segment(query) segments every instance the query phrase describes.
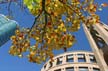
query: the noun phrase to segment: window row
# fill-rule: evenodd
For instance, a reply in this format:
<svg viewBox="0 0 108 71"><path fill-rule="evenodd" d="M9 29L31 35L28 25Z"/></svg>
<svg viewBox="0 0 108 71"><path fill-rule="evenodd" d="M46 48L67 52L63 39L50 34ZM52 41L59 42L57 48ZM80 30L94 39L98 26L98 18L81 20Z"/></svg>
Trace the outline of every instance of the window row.
<svg viewBox="0 0 108 71"><path fill-rule="evenodd" d="M85 57L85 54L77 54L78 60L78 62L86 62L87 61ZM73 54L69 54L71 55L66 55L66 62L74 62L74 58ZM91 63L96 63L96 59L95 59L94 55L89 55L89 59ZM61 57L57 58L56 66L57 65L62 64L63 60L63 57ZM49 62L49 68L53 66L53 62ZM46 65L43 67L46 68Z"/></svg>
<svg viewBox="0 0 108 71"><path fill-rule="evenodd" d="M79 71L89 71L88 67L79 67ZM68 67L67 66L66 71L75 71L74 68L75 67ZM93 68L93 71L99 71L101 70L97 68ZM56 71L61 71L61 69L56 69L58 70L53 70Z"/></svg>
<svg viewBox="0 0 108 71"><path fill-rule="evenodd" d="M78 59L78 62L86 62L85 54L79 54L77 55ZM74 57L72 53L71 55L67 55L66 58L66 62L74 62ZM96 63L96 59L95 59L94 55L89 55L90 62L92 63ZM64 57L59 57L61 58L57 58L57 65L60 64L62 64L63 58Z"/></svg>

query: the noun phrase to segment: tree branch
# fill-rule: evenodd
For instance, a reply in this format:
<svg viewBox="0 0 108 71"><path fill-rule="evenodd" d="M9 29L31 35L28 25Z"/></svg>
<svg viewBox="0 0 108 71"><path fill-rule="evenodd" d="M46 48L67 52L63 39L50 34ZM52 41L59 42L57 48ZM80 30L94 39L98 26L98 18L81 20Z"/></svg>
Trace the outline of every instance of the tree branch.
<svg viewBox="0 0 108 71"><path fill-rule="evenodd" d="M34 22L30 30L30 32L35 25L38 18L40 17L41 13L36 17L35 18Z"/></svg>
<svg viewBox="0 0 108 71"><path fill-rule="evenodd" d="M4 1L0 1L0 4L5 4L11 2L9 1L13 2L17 2L17 0L9 0L11 1L6 0Z"/></svg>

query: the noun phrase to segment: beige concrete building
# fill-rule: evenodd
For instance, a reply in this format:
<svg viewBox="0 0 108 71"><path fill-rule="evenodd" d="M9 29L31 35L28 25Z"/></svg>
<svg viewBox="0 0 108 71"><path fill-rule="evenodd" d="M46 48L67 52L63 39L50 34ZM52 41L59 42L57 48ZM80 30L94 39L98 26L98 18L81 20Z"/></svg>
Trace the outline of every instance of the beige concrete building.
<svg viewBox="0 0 108 71"><path fill-rule="evenodd" d="M101 22L91 25L87 26L89 25L82 24L87 38L89 42L89 43L91 46L93 53L92 52L82 51L67 52L59 55L55 57L54 58L54 62L51 62L50 60L45 64L41 70L42 71L108 71L108 25L105 24Z"/></svg>
<svg viewBox="0 0 108 71"><path fill-rule="evenodd" d="M73 51L69 52L66 52L62 54L60 54L54 57L54 61L52 63L50 60L44 64L43 69L42 67L41 71L100 71L100 68L97 62L93 53L92 52L84 51Z"/></svg>
<svg viewBox="0 0 108 71"><path fill-rule="evenodd" d="M108 26L105 24L101 22L99 23L97 23L91 26L87 26L84 24L83 23L83 28L84 30L88 40L91 46L93 52L94 52L96 59L99 64L100 68L101 66L101 71L108 71Z"/></svg>

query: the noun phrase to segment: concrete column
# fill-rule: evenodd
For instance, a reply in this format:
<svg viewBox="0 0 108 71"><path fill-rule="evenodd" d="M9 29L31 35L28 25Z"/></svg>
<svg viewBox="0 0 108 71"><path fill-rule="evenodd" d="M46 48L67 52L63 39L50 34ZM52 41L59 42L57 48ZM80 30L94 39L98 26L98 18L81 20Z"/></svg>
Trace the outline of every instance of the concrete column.
<svg viewBox="0 0 108 71"><path fill-rule="evenodd" d="M66 71L66 68L64 68L64 71Z"/></svg>
<svg viewBox="0 0 108 71"><path fill-rule="evenodd" d="M65 68L62 68L61 71L65 71Z"/></svg>
<svg viewBox="0 0 108 71"><path fill-rule="evenodd" d="M89 67L89 71L93 71L93 67Z"/></svg>
<svg viewBox="0 0 108 71"><path fill-rule="evenodd" d="M90 59L88 54L86 52L85 56L86 62L89 63L90 63Z"/></svg>
<svg viewBox="0 0 108 71"><path fill-rule="evenodd" d="M87 28L85 24L83 24L83 28L87 37L93 51L95 55L96 59L99 64L100 68L101 66L101 71L108 71L108 67L107 64L106 64L104 59L100 53L98 48L90 33ZM106 36L107 36L107 35L106 34Z"/></svg>
<svg viewBox="0 0 108 71"><path fill-rule="evenodd" d="M74 69L74 71L79 71L79 70L78 66L75 66Z"/></svg>
<svg viewBox="0 0 108 71"><path fill-rule="evenodd" d="M78 62L78 59L77 54L75 54L73 55L74 61L74 62Z"/></svg>
<svg viewBox="0 0 108 71"><path fill-rule="evenodd" d="M62 57L64 58L61 60L63 60L63 64L67 63L66 62L66 55Z"/></svg>
<svg viewBox="0 0 108 71"><path fill-rule="evenodd" d="M56 58L53 63L53 66L56 66L57 60Z"/></svg>
<svg viewBox="0 0 108 71"><path fill-rule="evenodd" d="M93 25L95 29L96 30L97 30L99 34L104 40L108 45L108 31L105 30L103 26L102 28L102 25L98 23Z"/></svg>
<svg viewBox="0 0 108 71"><path fill-rule="evenodd" d="M46 70L50 69L49 68L49 63L47 63Z"/></svg>

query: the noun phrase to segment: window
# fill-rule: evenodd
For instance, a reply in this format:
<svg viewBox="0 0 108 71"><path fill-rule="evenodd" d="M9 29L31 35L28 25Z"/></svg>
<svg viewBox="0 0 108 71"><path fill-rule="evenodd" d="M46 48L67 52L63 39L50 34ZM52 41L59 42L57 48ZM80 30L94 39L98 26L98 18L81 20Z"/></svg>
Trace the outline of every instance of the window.
<svg viewBox="0 0 108 71"><path fill-rule="evenodd" d="M93 71L99 71L101 70L97 68L93 68Z"/></svg>
<svg viewBox="0 0 108 71"><path fill-rule="evenodd" d="M74 68L73 67L70 67L66 68L66 71L74 71Z"/></svg>
<svg viewBox="0 0 108 71"><path fill-rule="evenodd" d="M78 54L78 62L86 62L85 55L86 54Z"/></svg>
<svg viewBox="0 0 108 71"><path fill-rule="evenodd" d="M74 62L73 58L73 54L69 55L66 56L67 62Z"/></svg>
<svg viewBox="0 0 108 71"><path fill-rule="evenodd" d="M89 71L87 67L79 67L79 71Z"/></svg>
<svg viewBox="0 0 108 71"><path fill-rule="evenodd" d="M90 57L90 62L92 63L96 63L96 59L95 59L94 55L89 55Z"/></svg>
<svg viewBox="0 0 108 71"><path fill-rule="evenodd" d="M62 57L58 58L57 59L57 65L62 64Z"/></svg>
<svg viewBox="0 0 108 71"><path fill-rule="evenodd" d="M44 70L46 67L46 65L44 65Z"/></svg>
<svg viewBox="0 0 108 71"><path fill-rule="evenodd" d="M56 71L61 71L61 69L56 69L58 70L53 70Z"/></svg>
<svg viewBox="0 0 108 71"><path fill-rule="evenodd" d="M54 65L53 64L50 60L49 64L49 68L50 68Z"/></svg>
<svg viewBox="0 0 108 71"><path fill-rule="evenodd" d="M107 28L104 28L107 32L108 30Z"/></svg>

